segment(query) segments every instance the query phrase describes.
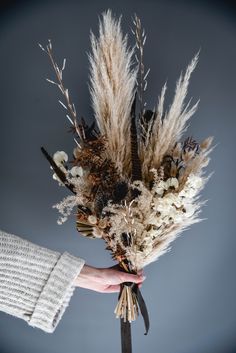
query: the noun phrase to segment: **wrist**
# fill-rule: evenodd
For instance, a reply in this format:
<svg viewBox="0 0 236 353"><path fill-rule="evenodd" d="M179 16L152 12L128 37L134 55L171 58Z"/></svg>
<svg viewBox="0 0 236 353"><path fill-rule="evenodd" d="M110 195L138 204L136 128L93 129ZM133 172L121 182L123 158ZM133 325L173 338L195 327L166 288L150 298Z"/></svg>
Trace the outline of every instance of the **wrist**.
<svg viewBox="0 0 236 353"><path fill-rule="evenodd" d="M85 264L81 270L79 275L77 277L75 282L76 286L80 286L81 282L88 281L95 282L99 282L102 278L102 269L99 269L95 267L90 266Z"/></svg>

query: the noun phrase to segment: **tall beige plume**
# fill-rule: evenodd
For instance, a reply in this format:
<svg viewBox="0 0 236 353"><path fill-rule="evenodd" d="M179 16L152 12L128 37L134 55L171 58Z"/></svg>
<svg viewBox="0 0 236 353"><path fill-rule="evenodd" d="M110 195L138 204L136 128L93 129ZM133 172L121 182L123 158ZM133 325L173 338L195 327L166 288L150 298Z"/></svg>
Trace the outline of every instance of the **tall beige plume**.
<svg viewBox="0 0 236 353"><path fill-rule="evenodd" d="M127 47L127 35L123 36L120 25L121 17L117 20L112 16L110 9L102 14L102 20L99 21L99 36L97 39L91 31L91 44L92 50L89 56L90 64L90 90L95 117L100 131L108 138L108 150L111 158L121 174L126 175L130 172L131 149L130 151L130 112L133 98L137 72L131 68L131 60L134 50Z"/></svg>
<svg viewBox="0 0 236 353"><path fill-rule="evenodd" d="M179 79L176 84L175 96L171 105L168 111L164 114L164 101L166 89L166 85L165 84L160 95L155 113L153 116L153 126L147 135L144 143L140 147L140 153L143 166L143 175L146 176L150 168L158 168L164 156L174 145L178 141L179 141L184 132L187 128L186 123L195 112L198 106L198 102L190 108L190 102L184 105L184 102L187 94L190 77L197 64L198 58L198 53L192 60L188 67L184 75L181 74Z"/></svg>

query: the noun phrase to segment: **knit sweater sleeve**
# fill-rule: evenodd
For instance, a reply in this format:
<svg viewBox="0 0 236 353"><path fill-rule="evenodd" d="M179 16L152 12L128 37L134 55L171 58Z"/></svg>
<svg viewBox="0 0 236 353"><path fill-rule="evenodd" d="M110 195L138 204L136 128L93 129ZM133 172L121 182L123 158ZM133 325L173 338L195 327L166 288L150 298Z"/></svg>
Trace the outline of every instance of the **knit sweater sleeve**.
<svg viewBox="0 0 236 353"><path fill-rule="evenodd" d="M0 310L20 318L28 322L29 325L39 328L46 332L53 332L60 320L69 302L75 288L75 279L79 274L85 262L83 259L73 256L66 252L62 254L34 244L15 235L0 231Z"/></svg>

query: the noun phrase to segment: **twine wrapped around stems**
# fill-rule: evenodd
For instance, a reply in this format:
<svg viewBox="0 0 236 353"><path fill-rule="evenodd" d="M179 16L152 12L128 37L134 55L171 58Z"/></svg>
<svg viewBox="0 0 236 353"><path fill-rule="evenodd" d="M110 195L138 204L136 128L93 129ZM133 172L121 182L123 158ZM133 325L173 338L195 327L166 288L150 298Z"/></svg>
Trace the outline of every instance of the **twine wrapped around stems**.
<svg viewBox="0 0 236 353"><path fill-rule="evenodd" d="M138 310L138 304L137 299L133 292L131 287L132 283L129 283L125 284L125 283L121 286L121 290L117 305L114 312L116 314L116 318L120 318L124 320L124 322L128 321L129 322L135 321L137 318L139 313Z"/></svg>
<svg viewBox="0 0 236 353"><path fill-rule="evenodd" d="M145 302L139 289L137 284L132 282L123 282L120 287L120 292L118 298L118 302L114 311L116 318L120 318L121 332L121 341L122 353L132 353L131 323L137 319L140 312L143 317L144 322L146 331L145 334L146 336L150 327L148 311ZM119 265L123 271L129 272L128 267L122 260ZM135 271L130 271L133 273Z"/></svg>
<svg viewBox="0 0 236 353"><path fill-rule="evenodd" d="M121 332L121 343L122 353L132 353L132 344L131 325L132 321L136 320L139 314L139 307L143 317L146 330L145 335L147 335L149 328L149 318L147 308L137 284L129 282L126 282L121 285L121 288L117 305L114 312L115 312L117 318L120 318Z"/></svg>

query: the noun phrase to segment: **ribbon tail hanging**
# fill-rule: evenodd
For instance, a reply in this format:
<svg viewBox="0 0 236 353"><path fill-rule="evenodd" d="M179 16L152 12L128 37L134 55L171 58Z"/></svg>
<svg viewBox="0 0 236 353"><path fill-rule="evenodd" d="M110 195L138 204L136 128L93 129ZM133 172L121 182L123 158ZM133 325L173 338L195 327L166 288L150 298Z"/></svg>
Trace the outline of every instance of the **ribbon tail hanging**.
<svg viewBox="0 0 236 353"><path fill-rule="evenodd" d="M121 337L121 341L122 353L132 353L132 343L131 328L131 324L126 318L125 322L124 319L120 318ZM147 335L150 325L148 311L145 302L139 289L137 284L126 282L126 285L130 286L130 287L136 298L141 314L143 318L146 332L143 334ZM118 299L120 299L121 294L123 286L121 288Z"/></svg>
<svg viewBox="0 0 236 353"><path fill-rule="evenodd" d="M148 312L145 301L144 300L142 296L141 292L138 287L137 284L133 284L132 287L132 291L135 293L140 310L141 314L143 318L146 332L144 333L146 336L149 330L150 325Z"/></svg>
<svg viewBox="0 0 236 353"><path fill-rule="evenodd" d="M120 319L121 335L121 343L122 353L132 353L132 345L131 328L131 323L128 321L125 322L123 318Z"/></svg>

